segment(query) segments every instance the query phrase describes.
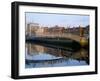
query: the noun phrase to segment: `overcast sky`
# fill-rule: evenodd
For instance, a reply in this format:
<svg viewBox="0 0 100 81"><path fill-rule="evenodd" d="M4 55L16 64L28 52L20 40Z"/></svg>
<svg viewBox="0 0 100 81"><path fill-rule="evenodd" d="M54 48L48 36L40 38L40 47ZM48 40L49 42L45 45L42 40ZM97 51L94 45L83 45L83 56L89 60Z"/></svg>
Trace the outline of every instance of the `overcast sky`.
<svg viewBox="0 0 100 81"><path fill-rule="evenodd" d="M67 27L68 26L72 27L75 26L79 26L80 25L84 27L85 26L89 25L89 16L87 15L76 15L62 14L57 14L43 13L27 13L29 12L25 13L26 19L26 23L34 23L32 22L37 23L39 23L41 27L42 26L46 26L51 27L56 25L61 26Z"/></svg>

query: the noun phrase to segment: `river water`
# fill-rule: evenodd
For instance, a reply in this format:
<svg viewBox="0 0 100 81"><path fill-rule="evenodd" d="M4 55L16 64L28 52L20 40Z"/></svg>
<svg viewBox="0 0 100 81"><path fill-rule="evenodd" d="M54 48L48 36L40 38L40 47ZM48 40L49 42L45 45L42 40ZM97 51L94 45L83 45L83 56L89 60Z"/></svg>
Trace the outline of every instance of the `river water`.
<svg viewBox="0 0 100 81"><path fill-rule="evenodd" d="M33 68L48 67L57 67L72 66L82 66L89 65L89 55L88 50L84 49L83 48L76 51L71 50L73 49L68 49L68 47L64 47L64 48L56 46L52 46L45 44L40 44L30 43L26 43L25 50L26 51L25 54L25 68Z"/></svg>

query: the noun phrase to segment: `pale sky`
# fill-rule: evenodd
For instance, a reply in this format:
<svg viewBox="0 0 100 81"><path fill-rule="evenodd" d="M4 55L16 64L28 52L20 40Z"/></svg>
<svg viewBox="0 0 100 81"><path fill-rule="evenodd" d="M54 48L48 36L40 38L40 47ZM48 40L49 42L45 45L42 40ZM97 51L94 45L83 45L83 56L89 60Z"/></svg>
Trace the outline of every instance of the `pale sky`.
<svg viewBox="0 0 100 81"><path fill-rule="evenodd" d="M79 26L80 25L84 27L85 26L89 25L89 23L90 17L87 15L76 15L70 14L72 15L68 14L57 14L43 13L27 13L29 12L25 13L26 19L26 23L34 23L32 22L37 23L39 23L41 27L42 26L46 26L51 27L56 25L61 26L67 27L68 26L72 27L75 26Z"/></svg>

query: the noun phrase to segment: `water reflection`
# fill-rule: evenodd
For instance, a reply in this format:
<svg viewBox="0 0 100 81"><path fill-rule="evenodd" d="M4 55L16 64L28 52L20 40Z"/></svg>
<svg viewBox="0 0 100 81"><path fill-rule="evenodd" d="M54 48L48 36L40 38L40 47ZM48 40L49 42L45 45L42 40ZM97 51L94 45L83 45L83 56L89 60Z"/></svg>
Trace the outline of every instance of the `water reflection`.
<svg viewBox="0 0 100 81"><path fill-rule="evenodd" d="M26 43L26 47L25 58L25 67L28 68L43 67L52 67L67 66L73 66L84 65L88 65L89 63L89 55L88 50L84 49L81 49L77 51L73 51L72 49L68 50L68 47L64 47L63 49L63 47L53 46L48 45L31 43Z"/></svg>

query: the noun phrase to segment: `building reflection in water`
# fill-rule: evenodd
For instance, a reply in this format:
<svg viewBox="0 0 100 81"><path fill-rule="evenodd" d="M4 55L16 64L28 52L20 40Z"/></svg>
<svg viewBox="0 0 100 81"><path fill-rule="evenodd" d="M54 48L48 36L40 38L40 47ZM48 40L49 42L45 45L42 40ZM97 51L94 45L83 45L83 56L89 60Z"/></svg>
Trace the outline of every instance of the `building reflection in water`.
<svg viewBox="0 0 100 81"><path fill-rule="evenodd" d="M51 47L47 45L45 45L41 44L43 45L31 43L26 43L26 47L25 62L25 67L28 68L33 68L38 67L36 68L43 67L57 67L61 66L59 67L64 66L72 66L85 65L89 65L89 55L88 50L84 49L81 49L75 52L66 50L66 49L67 48L63 49L59 47Z"/></svg>

